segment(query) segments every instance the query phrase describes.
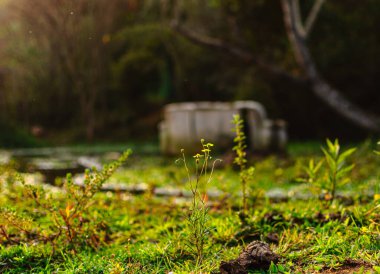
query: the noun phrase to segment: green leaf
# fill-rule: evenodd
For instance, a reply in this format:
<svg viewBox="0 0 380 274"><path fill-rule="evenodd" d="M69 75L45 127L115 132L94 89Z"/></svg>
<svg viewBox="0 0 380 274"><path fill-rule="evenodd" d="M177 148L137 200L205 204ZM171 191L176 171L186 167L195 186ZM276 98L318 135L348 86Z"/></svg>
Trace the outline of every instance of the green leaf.
<svg viewBox="0 0 380 274"><path fill-rule="evenodd" d="M314 159L311 159L309 162L309 170L314 170Z"/></svg>
<svg viewBox="0 0 380 274"><path fill-rule="evenodd" d="M333 152L334 151L335 151L334 145L331 141L330 139L326 139L326 143L328 147L329 151Z"/></svg>
<svg viewBox="0 0 380 274"><path fill-rule="evenodd" d="M356 148L353 148L349 149L344 152L340 155L338 159L338 163L344 161L345 159L356 151Z"/></svg>
<svg viewBox="0 0 380 274"><path fill-rule="evenodd" d="M355 166L353 163L352 165L348 166L344 168L343 168L337 172L337 178L339 178L343 177L346 173L350 172L354 167Z"/></svg>
<svg viewBox="0 0 380 274"><path fill-rule="evenodd" d="M332 169L336 169L336 165L335 161L331 155L323 148L322 149L322 150L325 156L325 158L329 167Z"/></svg>
<svg viewBox="0 0 380 274"><path fill-rule="evenodd" d="M255 172L255 168L251 166L251 167L248 168L247 173L249 176L253 176L254 172Z"/></svg>
<svg viewBox="0 0 380 274"><path fill-rule="evenodd" d="M351 182L350 178L346 177L340 180L339 181L337 184L338 187L343 186Z"/></svg>
<svg viewBox="0 0 380 274"><path fill-rule="evenodd" d="M339 139L335 139L334 143L332 143L328 138L326 141L330 154L334 155L334 157L337 157L339 153L340 148L338 140Z"/></svg>
<svg viewBox="0 0 380 274"><path fill-rule="evenodd" d="M317 173L318 171L321 167L323 163L323 160L320 160L317 165L316 165L314 169L314 173Z"/></svg>
<svg viewBox="0 0 380 274"><path fill-rule="evenodd" d="M334 151L336 156L338 156L339 155L340 147L338 139L335 139L334 145L335 151Z"/></svg>

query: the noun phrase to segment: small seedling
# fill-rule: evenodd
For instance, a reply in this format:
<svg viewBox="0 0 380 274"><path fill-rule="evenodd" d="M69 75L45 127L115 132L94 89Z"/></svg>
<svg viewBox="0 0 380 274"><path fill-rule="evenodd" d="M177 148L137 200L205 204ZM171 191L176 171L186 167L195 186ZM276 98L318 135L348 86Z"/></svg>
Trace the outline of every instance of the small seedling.
<svg viewBox="0 0 380 274"><path fill-rule="evenodd" d="M313 186L316 186L318 190L325 189L327 188L326 183L323 179L320 173L324 160L320 160L316 165L314 159L310 159L308 165L302 167L305 172L306 172L307 176L307 178L298 178L297 181L310 184Z"/></svg>
<svg viewBox="0 0 380 274"><path fill-rule="evenodd" d="M326 191L325 199L330 201L330 205L334 201L336 194L337 188L341 186L347 182L347 178L344 176L353 169L354 165L347 165L346 162L347 158L353 153L355 152L356 148L349 149L342 153L340 151L340 147L339 143L337 139L333 143L327 138L327 148L322 148L324 155L324 159L315 164L313 159L310 160L308 166L304 167L305 172L307 173L307 179L300 178L299 181L306 182L316 186L320 189ZM327 166L327 170L324 175L321 166L322 168L326 162Z"/></svg>
<svg viewBox="0 0 380 274"><path fill-rule="evenodd" d="M234 115L232 122L234 125L234 131L236 135L234 139L235 146L233 147L233 151L235 151L236 155L234 159L234 163L239 166L240 170L240 179L242 191L242 213L245 215L248 209L247 202L247 186L253 175L254 171L254 167L247 168L247 160L246 147L247 149L246 141L246 137L244 133L244 128L243 121L240 117L240 115Z"/></svg>
<svg viewBox="0 0 380 274"><path fill-rule="evenodd" d="M349 149L344 152L340 153L340 147L339 143L336 138L333 144L328 138L326 142L327 144L327 149L321 148L324 154L328 169L328 182L330 189L329 188L330 194L330 204L334 201L336 194L336 190L340 185L344 184L345 180L342 180L348 172L352 171L354 164L346 166L346 161L349 156L355 152L356 148Z"/></svg>

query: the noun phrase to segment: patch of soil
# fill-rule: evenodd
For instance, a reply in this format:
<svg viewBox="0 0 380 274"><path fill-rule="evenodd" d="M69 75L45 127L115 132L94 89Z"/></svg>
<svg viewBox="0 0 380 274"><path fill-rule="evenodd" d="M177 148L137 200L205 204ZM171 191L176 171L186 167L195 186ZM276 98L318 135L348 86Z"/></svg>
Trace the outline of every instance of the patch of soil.
<svg viewBox="0 0 380 274"><path fill-rule="evenodd" d="M349 219L349 223L352 223L352 220L357 221L359 221L351 212L347 211L343 212L345 213L339 212L334 212L326 214L320 213L322 212L317 212L317 213L314 217L315 221L318 223L326 223L330 221L334 221L337 220L341 222L343 222L347 219Z"/></svg>
<svg viewBox="0 0 380 274"><path fill-rule="evenodd" d="M371 273L375 273L372 267L369 263L361 261L357 261L352 259L347 259L339 269L331 269L322 271L321 273L327 273L342 274L361 273L365 273L368 271Z"/></svg>
<svg viewBox="0 0 380 274"><path fill-rule="evenodd" d="M276 244L276 246L279 242L279 235L276 233L268 233L265 237L265 241L266 241L270 243Z"/></svg>
<svg viewBox="0 0 380 274"><path fill-rule="evenodd" d="M251 271L256 270L267 270L270 266L272 262L277 263L280 257L272 251L270 249L268 244L264 242L258 241L253 241L244 249L237 259L231 260L227 262L221 262L220 269L219 269L221 274L245 274Z"/></svg>
<svg viewBox="0 0 380 274"><path fill-rule="evenodd" d="M271 224L275 224L280 222L284 222L285 220L285 219L282 213L280 213L275 210L274 211L266 213L263 218L263 221L266 223Z"/></svg>
<svg viewBox="0 0 380 274"><path fill-rule="evenodd" d="M338 221L343 222L347 220L349 224L353 222L359 221L352 212L348 211L343 212L337 212L323 213L320 211L313 215L314 216L304 217L292 216L287 221L283 214L277 211L273 211L265 214L260 222L263 224L268 224L272 225L277 224L282 224L283 226L292 225L301 225L307 223L310 225L324 224L333 221Z"/></svg>
<svg viewBox="0 0 380 274"><path fill-rule="evenodd" d="M260 234L254 227L248 226L246 226L244 227L234 235L234 239L241 243L249 243L253 241L261 239L260 238Z"/></svg>

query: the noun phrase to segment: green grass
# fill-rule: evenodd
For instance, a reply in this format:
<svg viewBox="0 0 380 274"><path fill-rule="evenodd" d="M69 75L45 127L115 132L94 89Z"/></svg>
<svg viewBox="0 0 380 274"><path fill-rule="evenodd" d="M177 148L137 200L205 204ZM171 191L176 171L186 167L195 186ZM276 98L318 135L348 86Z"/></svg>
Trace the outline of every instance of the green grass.
<svg viewBox="0 0 380 274"><path fill-rule="evenodd" d="M302 156L302 149L286 158L273 156L254 160L255 172L248 201L247 223L242 223L237 210L241 202L239 174L230 165L219 166L215 171L210 187L230 195L209 201L209 226L211 231L206 244L203 264L197 266L193 256L189 252L184 243L184 236L188 234L186 223L191 200L181 197L157 197L148 193L136 196L126 193L97 193L90 201L87 214L82 218L93 218L104 225L97 228L96 233L105 233L103 242L96 250L84 244L73 249L63 241L53 250L51 244L36 240L30 235L9 228L9 235L13 242L0 235L0 273L167 273L171 271L175 273L217 273L220 262L236 258L244 246L253 239L269 240L272 249L281 256L280 262L271 270L281 269L282 273L313 273L346 267L353 261L359 265L354 269L359 273L377 273L380 260L380 215L379 200L374 199L375 193L379 193L380 157L373 154L371 149L360 147L349 160L357 165L346 177L350 181L340 190L353 198L348 204L338 199L330 207L324 200L319 200L316 189L296 179L305 175L302 167L312 157L318 160L324 156L319 150ZM145 183L150 186L187 189L186 173L181 166L175 165L175 159L166 159L155 156L141 156L135 154L109 181L124 184ZM11 170L3 167L0 171L0 209L9 208L21 215L30 218L38 231L49 231L52 217L36 205L34 201L26 198L21 186L13 185L8 178L14 176ZM292 192L302 191L314 194L307 200L293 199L283 202L274 202L264 197L272 188L279 188ZM70 201L65 194L55 193L54 198L58 208L65 210Z"/></svg>

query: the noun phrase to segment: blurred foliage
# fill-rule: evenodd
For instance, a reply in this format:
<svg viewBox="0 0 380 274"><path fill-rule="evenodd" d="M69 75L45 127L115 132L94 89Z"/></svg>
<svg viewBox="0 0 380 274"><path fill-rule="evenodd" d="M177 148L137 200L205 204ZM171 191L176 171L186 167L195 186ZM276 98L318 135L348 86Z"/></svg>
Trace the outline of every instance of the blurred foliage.
<svg viewBox="0 0 380 274"><path fill-rule="evenodd" d="M284 118L289 122L290 137L364 137L366 133L355 128L318 100L306 86L293 83L262 71L253 64L243 63L225 53L201 47L180 36L170 28L170 21L176 11L172 1L96 1L92 0L66 1L20 0L1 5L0 18L2 25L0 29L0 118L28 129L39 126L48 132L45 137L50 137L60 130L68 132L66 141L99 138L149 137L155 134L163 105L171 102L208 100L221 101L243 99L256 100L264 104L271 118ZM346 1L325 2L310 39L309 46L321 72L333 85L343 91L347 97L369 110L376 112L380 99L378 94L379 82L375 79L380 72L376 60L380 59L379 34L380 7L376 0ZM189 28L202 34L222 39L247 50L295 74L301 74L296 65L285 33L282 14L279 1L216 0L200 1L178 1L181 22ZM305 16L311 7L312 1L302 1L301 7Z"/></svg>
<svg viewBox="0 0 380 274"><path fill-rule="evenodd" d="M40 146L44 143L40 141L39 141L27 132L13 125L7 124L0 121L0 147L4 148L25 147L35 147Z"/></svg>

